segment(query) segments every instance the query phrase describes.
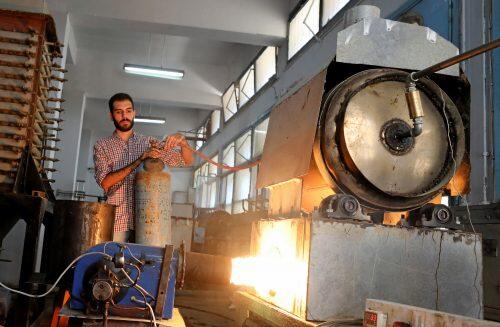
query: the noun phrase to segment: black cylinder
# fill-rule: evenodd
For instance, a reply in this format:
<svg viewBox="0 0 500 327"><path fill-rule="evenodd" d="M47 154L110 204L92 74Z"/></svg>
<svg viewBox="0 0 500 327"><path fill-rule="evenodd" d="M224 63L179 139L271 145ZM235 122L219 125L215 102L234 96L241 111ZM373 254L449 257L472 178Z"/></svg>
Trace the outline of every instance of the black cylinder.
<svg viewBox="0 0 500 327"><path fill-rule="evenodd" d="M50 248L49 263L49 275L52 279L57 277L62 271L72 260L85 252L92 246L112 240L113 234L113 226L115 214L115 207L109 204L96 202L88 202L68 200L58 200L55 205L54 212L54 226Z"/></svg>

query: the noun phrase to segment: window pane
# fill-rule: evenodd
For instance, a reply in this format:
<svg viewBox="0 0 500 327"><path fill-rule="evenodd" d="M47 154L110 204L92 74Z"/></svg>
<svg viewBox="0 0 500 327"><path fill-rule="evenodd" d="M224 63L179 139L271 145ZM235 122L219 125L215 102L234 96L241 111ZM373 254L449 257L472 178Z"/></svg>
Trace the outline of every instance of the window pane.
<svg viewBox="0 0 500 327"><path fill-rule="evenodd" d="M210 135L212 135L216 133L219 130L220 126L220 113L222 113L218 110L214 110L211 115L211 126Z"/></svg>
<svg viewBox="0 0 500 327"><path fill-rule="evenodd" d="M350 0L323 0L322 9L322 24L323 26L339 12L349 1Z"/></svg>
<svg viewBox="0 0 500 327"><path fill-rule="evenodd" d="M234 190L234 200L233 213L240 213L244 211L244 203L245 201L241 201L249 198L251 174L250 173L250 169L246 169L244 170L238 171L235 173ZM247 210L249 208L245 208Z"/></svg>
<svg viewBox="0 0 500 327"><path fill-rule="evenodd" d="M255 70L253 65L252 65L243 76L240 80L239 83L239 108L241 108L255 93Z"/></svg>
<svg viewBox="0 0 500 327"><path fill-rule="evenodd" d="M218 167L211 163L210 162L208 170L209 169L208 173L210 177L213 177L217 176ZM213 161L218 162L218 156L217 154L212 158L211 158Z"/></svg>
<svg viewBox="0 0 500 327"><path fill-rule="evenodd" d="M231 213L232 202L233 196L233 182L234 174L231 174L226 176L225 181L225 198L224 202L226 211L230 212Z"/></svg>
<svg viewBox="0 0 500 327"><path fill-rule="evenodd" d="M290 22L289 27L288 50L288 59L292 58L319 30L319 4L320 0L309 0L299 11L295 17Z"/></svg>
<svg viewBox="0 0 500 327"><path fill-rule="evenodd" d="M197 137L200 138L205 138L206 134L205 136L206 129L205 126L203 126L199 128L197 132ZM201 148L203 146L204 142L205 141L199 140L197 140L196 143L196 148L197 150Z"/></svg>
<svg viewBox="0 0 500 327"><path fill-rule="evenodd" d="M261 55L257 58L255 66L256 91L266 84L271 77L275 75L276 71L276 47L267 47Z"/></svg>
<svg viewBox="0 0 500 327"><path fill-rule="evenodd" d="M234 84L231 84L231 85L222 98L223 105L224 121L226 121L235 114L237 110L237 106L236 95Z"/></svg>
<svg viewBox="0 0 500 327"><path fill-rule="evenodd" d="M262 153L267 133L269 118L265 119L265 120L255 127L254 131L253 144L253 157L260 155Z"/></svg>
<svg viewBox="0 0 500 327"><path fill-rule="evenodd" d="M210 183L208 187L209 192L208 199L208 203L207 203L209 208L215 208L216 206L216 181L214 181Z"/></svg>
<svg viewBox="0 0 500 327"><path fill-rule="evenodd" d="M230 143L223 151L223 163L229 166L234 166L234 143Z"/></svg>
<svg viewBox="0 0 500 327"><path fill-rule="evenodd" d="M236 140L235 143L236 165L239 165L251 159L251 131L248 131Z"/></svg>

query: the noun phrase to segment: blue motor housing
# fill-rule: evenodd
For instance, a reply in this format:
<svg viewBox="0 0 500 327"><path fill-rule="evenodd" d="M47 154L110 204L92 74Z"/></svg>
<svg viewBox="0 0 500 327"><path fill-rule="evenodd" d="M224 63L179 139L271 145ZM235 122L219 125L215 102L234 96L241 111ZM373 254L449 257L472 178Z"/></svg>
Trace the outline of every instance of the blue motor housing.
<svg viewBox="0 0 500 327"><path fill-rule="evenodd" d="M113 308L120 308L119 312L131 312L126 308L142 308L138 302L132 301L132 297L142 301L147 300L154 309L158 300L164 297L163 308L161 318L166 319L172 318L177 267L179 255L177 250L173 251L170 262L168 271L162 271L163 260L165 252L165 248L126 243L122 244L110 242L91 247L87 252L104 252L113 257L123 255L125 264L124 268L132 280L141 288L154 297L153 299L138 290L138 287L132 287L133 283L129 281L116 283L117 280L123 280L123 274L110 260L106 260L102 254L94 254L84 257L77 262L74 274L71 295L70 308L76 310L84 310L89 311L92 302L98 303L93 287L96 285L96 281L107 286L111 284L112 295L108 304L111 314L113 314ZM158 289L163 275L162 289ZM140 268L140 275L137 280L139 273L136 268ZM141 262L139 265L136 259Z"/></svg>

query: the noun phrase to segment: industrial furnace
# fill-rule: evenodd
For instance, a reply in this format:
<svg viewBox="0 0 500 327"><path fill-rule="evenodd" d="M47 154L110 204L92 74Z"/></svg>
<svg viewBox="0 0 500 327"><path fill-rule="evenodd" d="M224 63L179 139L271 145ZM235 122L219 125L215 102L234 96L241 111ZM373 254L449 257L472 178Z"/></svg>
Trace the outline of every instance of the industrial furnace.
<svg viewBox="0 0 500 327"><path fill-rule="evenodd" d="M344 29L337 34L337 45L333 62L306 84L273 108L256 186L270 189L268 218L253 225L251 257L234 259L232 281L236 284L252 286L254 295L285 313L291 314L304 322L328 320L332 318L362 318L366 298L374 298L479 318L483 316L482 265L481 235L454 230L461 227L450 209L440 203L443 195L459 196L468 193L470 167L468 157L469 83L456 63L426 77L412 74L458 55L458 49L429 28L380 18L380 10L372 6L357 6L346 12ZM244 302L251 311L264 316L267 309L248 297Z"/></svg>

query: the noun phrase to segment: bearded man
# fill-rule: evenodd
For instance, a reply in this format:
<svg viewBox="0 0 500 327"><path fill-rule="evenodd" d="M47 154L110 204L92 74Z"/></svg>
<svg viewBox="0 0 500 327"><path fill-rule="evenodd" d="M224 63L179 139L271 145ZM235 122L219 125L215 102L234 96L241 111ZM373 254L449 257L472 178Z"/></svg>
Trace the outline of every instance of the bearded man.
<svg viewBox="0 0 500 327"><path fill-rule="evenodd" d="M193 155L189 148L184 136L180 134L168 135L162 143L151 137L142 135L133 131L135 113L134 104L131 96L125 93L118 93L109 98L109 115L115 126L115 130L112 135L98 140L94 146L95 179L102 188L107 196L107 202L116 206L113 240L117 242L128 242L133 241L134 220L134 182L136 171L142 161L148 158L159 158L169 167L178 167L191 165L193 161ZM161 147L151 147L151 144L157 144Z"/></svg>

